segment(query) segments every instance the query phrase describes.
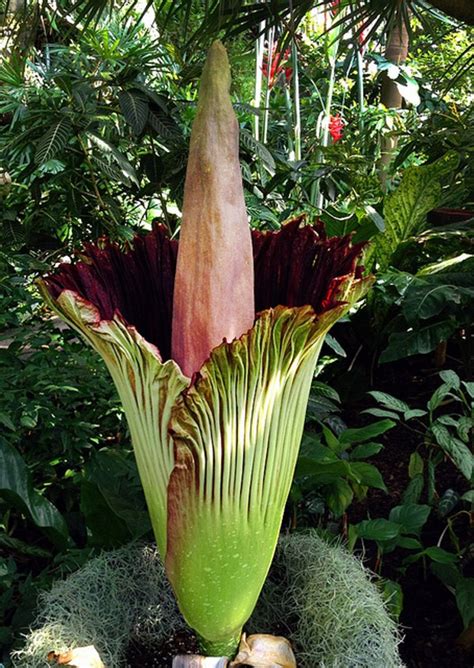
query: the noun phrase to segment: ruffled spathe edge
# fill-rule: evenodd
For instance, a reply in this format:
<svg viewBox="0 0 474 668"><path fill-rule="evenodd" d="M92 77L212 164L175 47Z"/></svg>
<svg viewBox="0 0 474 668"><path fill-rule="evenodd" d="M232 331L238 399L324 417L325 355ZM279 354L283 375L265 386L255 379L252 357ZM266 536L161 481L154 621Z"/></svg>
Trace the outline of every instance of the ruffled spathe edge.
<svg viewBox="0 0 474 668"><path fill-rule="evenodd" d="M174 280L178 242L170 240L164 226L156 225L152 232L142 237L136 237L130 248L123 250L115 243L106 240L99 245L87 244L80 255L82 261L63 265L40 281L43 294L52 306L61 311L59 301L70 300L70 294L60 299L62 293L76 293L84 314L90 311L89 324L98 327L99 321L117 321L144 339L162 362L171 359L171 328ZM346 299L345 290L355 280L362 279L363 267L357 266L362 244L351 245L350 236L327 238L321 223L300 227L305 217L301 216L289 222L276 232L253 231L255 294L257 317L259 312L278 306L292 307L310 305L319 314L331 309Z"/></svg>

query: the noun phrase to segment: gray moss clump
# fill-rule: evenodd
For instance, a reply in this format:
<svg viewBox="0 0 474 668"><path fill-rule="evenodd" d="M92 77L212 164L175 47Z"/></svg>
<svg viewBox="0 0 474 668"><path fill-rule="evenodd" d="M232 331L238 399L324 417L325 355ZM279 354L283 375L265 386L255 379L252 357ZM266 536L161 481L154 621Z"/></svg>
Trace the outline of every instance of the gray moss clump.
<svg viewBox="0 0 474 668"><path fill-rule="evenodd" d="M330 546L312 533L303 535L297 534L281 538L272 570L254 614L247 627L248 632L272 632L286 635L295 647L299 668L398 668L402 666L397 649L399 640L396 626L389 617L376 586L370 580L370 575L359 561L339 546ZM131 637L146 643L159 643L185 626L167 581L161 561L154 547L134 544L102 555L92 560L76 573L55 584L50 592L42 596L39 605L40 613L23 649L15 654L13 659L15 668L47 668L46 656L50 650L62 651L75 646L95 645L107 668L121 668L125 667L124 654Z"/></svg>
<svg viewBox="0 0 474 668"><path fill-rule="evenodd" d="M403 666L398 653L400 638L396 625L389 616L378 589L360 560L348 553L344 548L326 543L314 533L281 537L271 572L249 625L249 632L265 632L265 628L282 632L289 637L295 649L299 668L399 668ZM282 627L281 620L288 620L292 630Z"/></svg>
<svg viewBox="0 0 474 668"><path fill-rule="evenodd" d="M153 633L153 640L159 642L186 625L177 608L172 591L167 581L161 560L154 545L132 544L125 547L104 553L88 562L85 566L62 581L56 582L50 592L42 594L38 603L39 614L31 631L27 636L24 648L13 655L13 666L20 668L42 668L51 667L46 658L49 651L62 652L70 648L91 645L95 646L107 668L122 668L124 653L131 638L136 636L145 640Z"/></svg>

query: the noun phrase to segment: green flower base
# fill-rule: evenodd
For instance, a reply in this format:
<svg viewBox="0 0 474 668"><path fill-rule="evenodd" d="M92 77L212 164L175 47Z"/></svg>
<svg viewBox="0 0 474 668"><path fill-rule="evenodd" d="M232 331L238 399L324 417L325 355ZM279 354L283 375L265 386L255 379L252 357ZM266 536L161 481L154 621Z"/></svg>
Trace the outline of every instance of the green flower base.
<svg viewBox="0 0 474 668"><path fill-rule="evenodd" d="M275 633L285 635L293 644L299 668L399 668L403 665L398 654L399 632L389 616L376 586L361 562L339 546L330 546L314 533L293 535L281 538L272 568L254 613L245 630L250 633ZM155 547L136 544L101 554L65 580L55 584L51 591L42 596L34 629L27 636L25 646L12 657L15 668L47 668L46 656L51 649L60 652L72 647L94 645L108 668L121 668L125 666L124 655L130 639L135 637L145 644L159 642L185 627L166 578L161 560Z"/></svg>

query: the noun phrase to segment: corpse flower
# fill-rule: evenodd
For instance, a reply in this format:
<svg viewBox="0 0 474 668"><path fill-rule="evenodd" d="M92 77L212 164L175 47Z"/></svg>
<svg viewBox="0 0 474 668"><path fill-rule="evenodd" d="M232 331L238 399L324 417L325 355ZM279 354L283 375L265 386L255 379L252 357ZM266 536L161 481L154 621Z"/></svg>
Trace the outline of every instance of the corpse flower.
<svg viewBox="0 0 474 668"><path fill-rule="evenodd" d="M290 221L277 232L249 232L238 158L238 126L229 97L230 74L226 53L220 42L210 48L201 82L197 115L191 137L180 242L170 240L164 227L157 225L147 236L138 236L126 250L111 241L87 245L76 263L62 265L40 283L48 304L103 357L123 403L155 536L182 613L199 638L204 654L234 656L244 625L253 610L271 564L294 471L314 369L326 332L365 292L371 282L356 264L361 249L348 238L327 238L321 225L305 225L301 217Z"/></svg>

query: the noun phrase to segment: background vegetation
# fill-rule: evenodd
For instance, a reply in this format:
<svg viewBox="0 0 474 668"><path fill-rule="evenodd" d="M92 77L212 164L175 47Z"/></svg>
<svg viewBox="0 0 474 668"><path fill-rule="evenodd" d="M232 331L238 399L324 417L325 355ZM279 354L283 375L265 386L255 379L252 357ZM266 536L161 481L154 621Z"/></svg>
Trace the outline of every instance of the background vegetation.
<svg viewBox="0 0 474 668"><path fill-rule="evenodd" d="M2 2L0 88L0 645L4 664L32 618L37 592L82 564L99 549L117 546L151 533L125 423L113 388L101 361L44 309L34 279L58 260L70 257L83 243L107 234L124 245L159 219L178 235L189 132L195 109L196 86L206 47L215 36L225 36L234 72L233 95L241 129L241 161L251 225L275 230L290 216L304 211L310 220L320 215L329 235L352 233L356 241L369 241L364 264L377 275L373 292L327 341L307 415L307 428L284 528L298 531L316 525L326 537L341 536L377 573L394 615L410 628L404 647L406 661L418 665L469 664L474 616L473 554L468 539L474 500L472 485L474 264L472 214L474 207L472 73L472 15L443 13L443 2L295 2L291 5L167 2L109 3L28 3ZM417 596L427 608L412 607ZM456 637L466 651L456 654Z"/></svg>

